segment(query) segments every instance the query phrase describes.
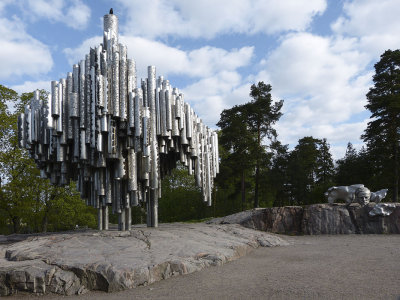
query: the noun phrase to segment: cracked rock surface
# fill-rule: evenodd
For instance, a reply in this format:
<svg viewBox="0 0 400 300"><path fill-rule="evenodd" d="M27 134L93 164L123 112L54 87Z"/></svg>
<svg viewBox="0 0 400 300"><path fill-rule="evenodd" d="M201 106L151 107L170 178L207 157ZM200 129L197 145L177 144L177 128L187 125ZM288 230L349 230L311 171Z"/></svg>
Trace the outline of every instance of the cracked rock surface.
<svg viewBox="0 0 400 300"><path fill-rule="evenodd" d="M289 245L287 241L278 236L264 232L251 230L236 224L224 225L210 225L202 223L190 224L173 223L175 224L161 224L159 228L135 227L129 232L86 230L88 231L47 234L0 236L0 296L9 295L22 291L42 294L53 293L68 295L84 293L88 290L100 290L110 292L122 290L148 284L180 274L192 273L208 266L220 265L243 256L253 248Z"/></svg>

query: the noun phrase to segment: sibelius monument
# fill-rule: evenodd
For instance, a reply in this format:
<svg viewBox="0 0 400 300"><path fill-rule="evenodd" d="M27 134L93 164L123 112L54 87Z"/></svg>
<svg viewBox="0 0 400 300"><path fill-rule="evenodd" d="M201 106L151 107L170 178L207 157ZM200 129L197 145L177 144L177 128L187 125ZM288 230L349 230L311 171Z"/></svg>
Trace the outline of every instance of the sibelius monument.
<svg viewBox="0 0 400 300"><path fill-rule="evenodd" d="M112 212L118 214L118 230L131 230L131 207L146 203L147 217L147 227L158 227L158 200L161 196L161 180L175 168L178 160L187 167L189 174L195 176L196 184L201 187L204 201L211 205L211 195L214 179L219 170L218 147L217 133L206 127L184 99L184 95L161 76L157 78L155 66L148 66L148 77L137 84L135 61L127 58L127 47L118 42L118 17L111 12L104 16L104 42L90 51L83 60L73 66L73 71L67 73L67 77L51 83L51 93L46 101L42 101L39 96L39 91L35 91L30 103L19 117L18 124L19 140L20 146L26 148L40 169L42 178L50 178L50 184L64 186L72 180L76 182L82 198L86 199L87 204L98 209L98 229L108 230L108 208L112 206Z"/></svg>

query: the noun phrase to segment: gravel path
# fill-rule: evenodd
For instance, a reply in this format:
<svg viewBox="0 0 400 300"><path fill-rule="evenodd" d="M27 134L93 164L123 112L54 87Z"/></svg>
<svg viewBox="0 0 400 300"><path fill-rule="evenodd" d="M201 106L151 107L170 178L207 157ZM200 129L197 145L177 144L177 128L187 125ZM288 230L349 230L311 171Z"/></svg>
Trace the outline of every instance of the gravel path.
<svg viewBox="0 0 400 300"><path fill-rule="evenodd" d="M400 235L339 235L331 236L322 235L318 236L308 236L284 237L294 244L286 247L268 248L259 248L242 258L219 267L210 267L198 272L161 281L148 286L109 294L102 292L92 292L79 296L80 299L258 299L295 299L299 298L308 299L400 299ZM11 298L38 299L33 296L15 296ZM43 298L60 298L60 296L48 295Z"/></svg>

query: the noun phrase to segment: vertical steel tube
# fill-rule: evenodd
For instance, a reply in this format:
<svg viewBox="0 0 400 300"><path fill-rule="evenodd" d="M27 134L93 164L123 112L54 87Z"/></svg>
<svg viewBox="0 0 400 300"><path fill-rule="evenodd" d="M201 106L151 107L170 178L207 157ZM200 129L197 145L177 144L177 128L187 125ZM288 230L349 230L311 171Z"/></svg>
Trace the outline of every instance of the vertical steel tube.
<svg viewBox="0 0 400 300"><path fill-rule="evenodd" d="M79 68L79 76L80 80L79 81L79 106L80 104L79 111L79 118L80 122L79 124L81 129L82 129L86 128L85 123L86 125L86 100L85 93L86 95L85 84L86 79L85 76L85 61L81 60Z"/></svg>
<svg viewBox="0 0 400 300"><path fill-rule="evenodd" d="M104 205L106 206L103 206L103 228L104 230L108 230L109 228L109 219L108 206Z"/></svg>
<svg viewBox="0 0 400 300"><path fill-rule="evenodd" d="M120 83L119 76L119 52L115 51L114 53L113 51L112 72L112 99L113 113L114 117L120 117L120 105L119 84Z"/></svg>
<svg viewBox="0 0 400 300"><path fill-rule="evenodd" d="M98 230L102 230L103 228L103 206L99 206L98 209Z"/></svg>
<svg viewBox="0 0 400 300"><path fill-rule="evenodd" d="M119 72L119 84L120 106L120 115L121 121L126 121L127 117L127 100L128 94L127 85L128 81L127 76L128 74L127 56L127 50L126 46L120 44L119 47L120 61Z"/></svg>

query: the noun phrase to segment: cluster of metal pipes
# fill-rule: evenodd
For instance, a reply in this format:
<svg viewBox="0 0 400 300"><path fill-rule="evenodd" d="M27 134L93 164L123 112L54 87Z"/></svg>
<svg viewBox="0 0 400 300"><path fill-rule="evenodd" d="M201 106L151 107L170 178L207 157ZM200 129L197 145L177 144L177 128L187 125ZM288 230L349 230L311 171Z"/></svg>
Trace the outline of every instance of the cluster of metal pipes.
<svg viewBox="0 0 400 300"><path fill-rule="evenodd" d="M127 58L127 46L118 43L118 18L111 13L104 16L104 42L90 52L86 58L73 66L73 72L69 72L66 79L51 82L51 93L46 101L41 101L38 90L19 118L19 139L21 147L27 148L39 167L43 178L50 178L51 184L63 186L71 180L77 181L77 187L87 204L98 209L98 229L108 229L108 207L112 206L112 212L118 214L119 230L129 230L131 226L131 207L146 203L147 213L147 226L158 227L158 200L161 196L161 181L166 174L170 173L179 161L187 167L189 174L194 174L197 185L202 188L203 199L210 205L214 178L219 171L217 134L203 124L201 120L184 100L184 95L176 88L172 88L168 81L162 77L156 78L155 66L148 66L148 77L137 86L135 61Z"/></svg>

